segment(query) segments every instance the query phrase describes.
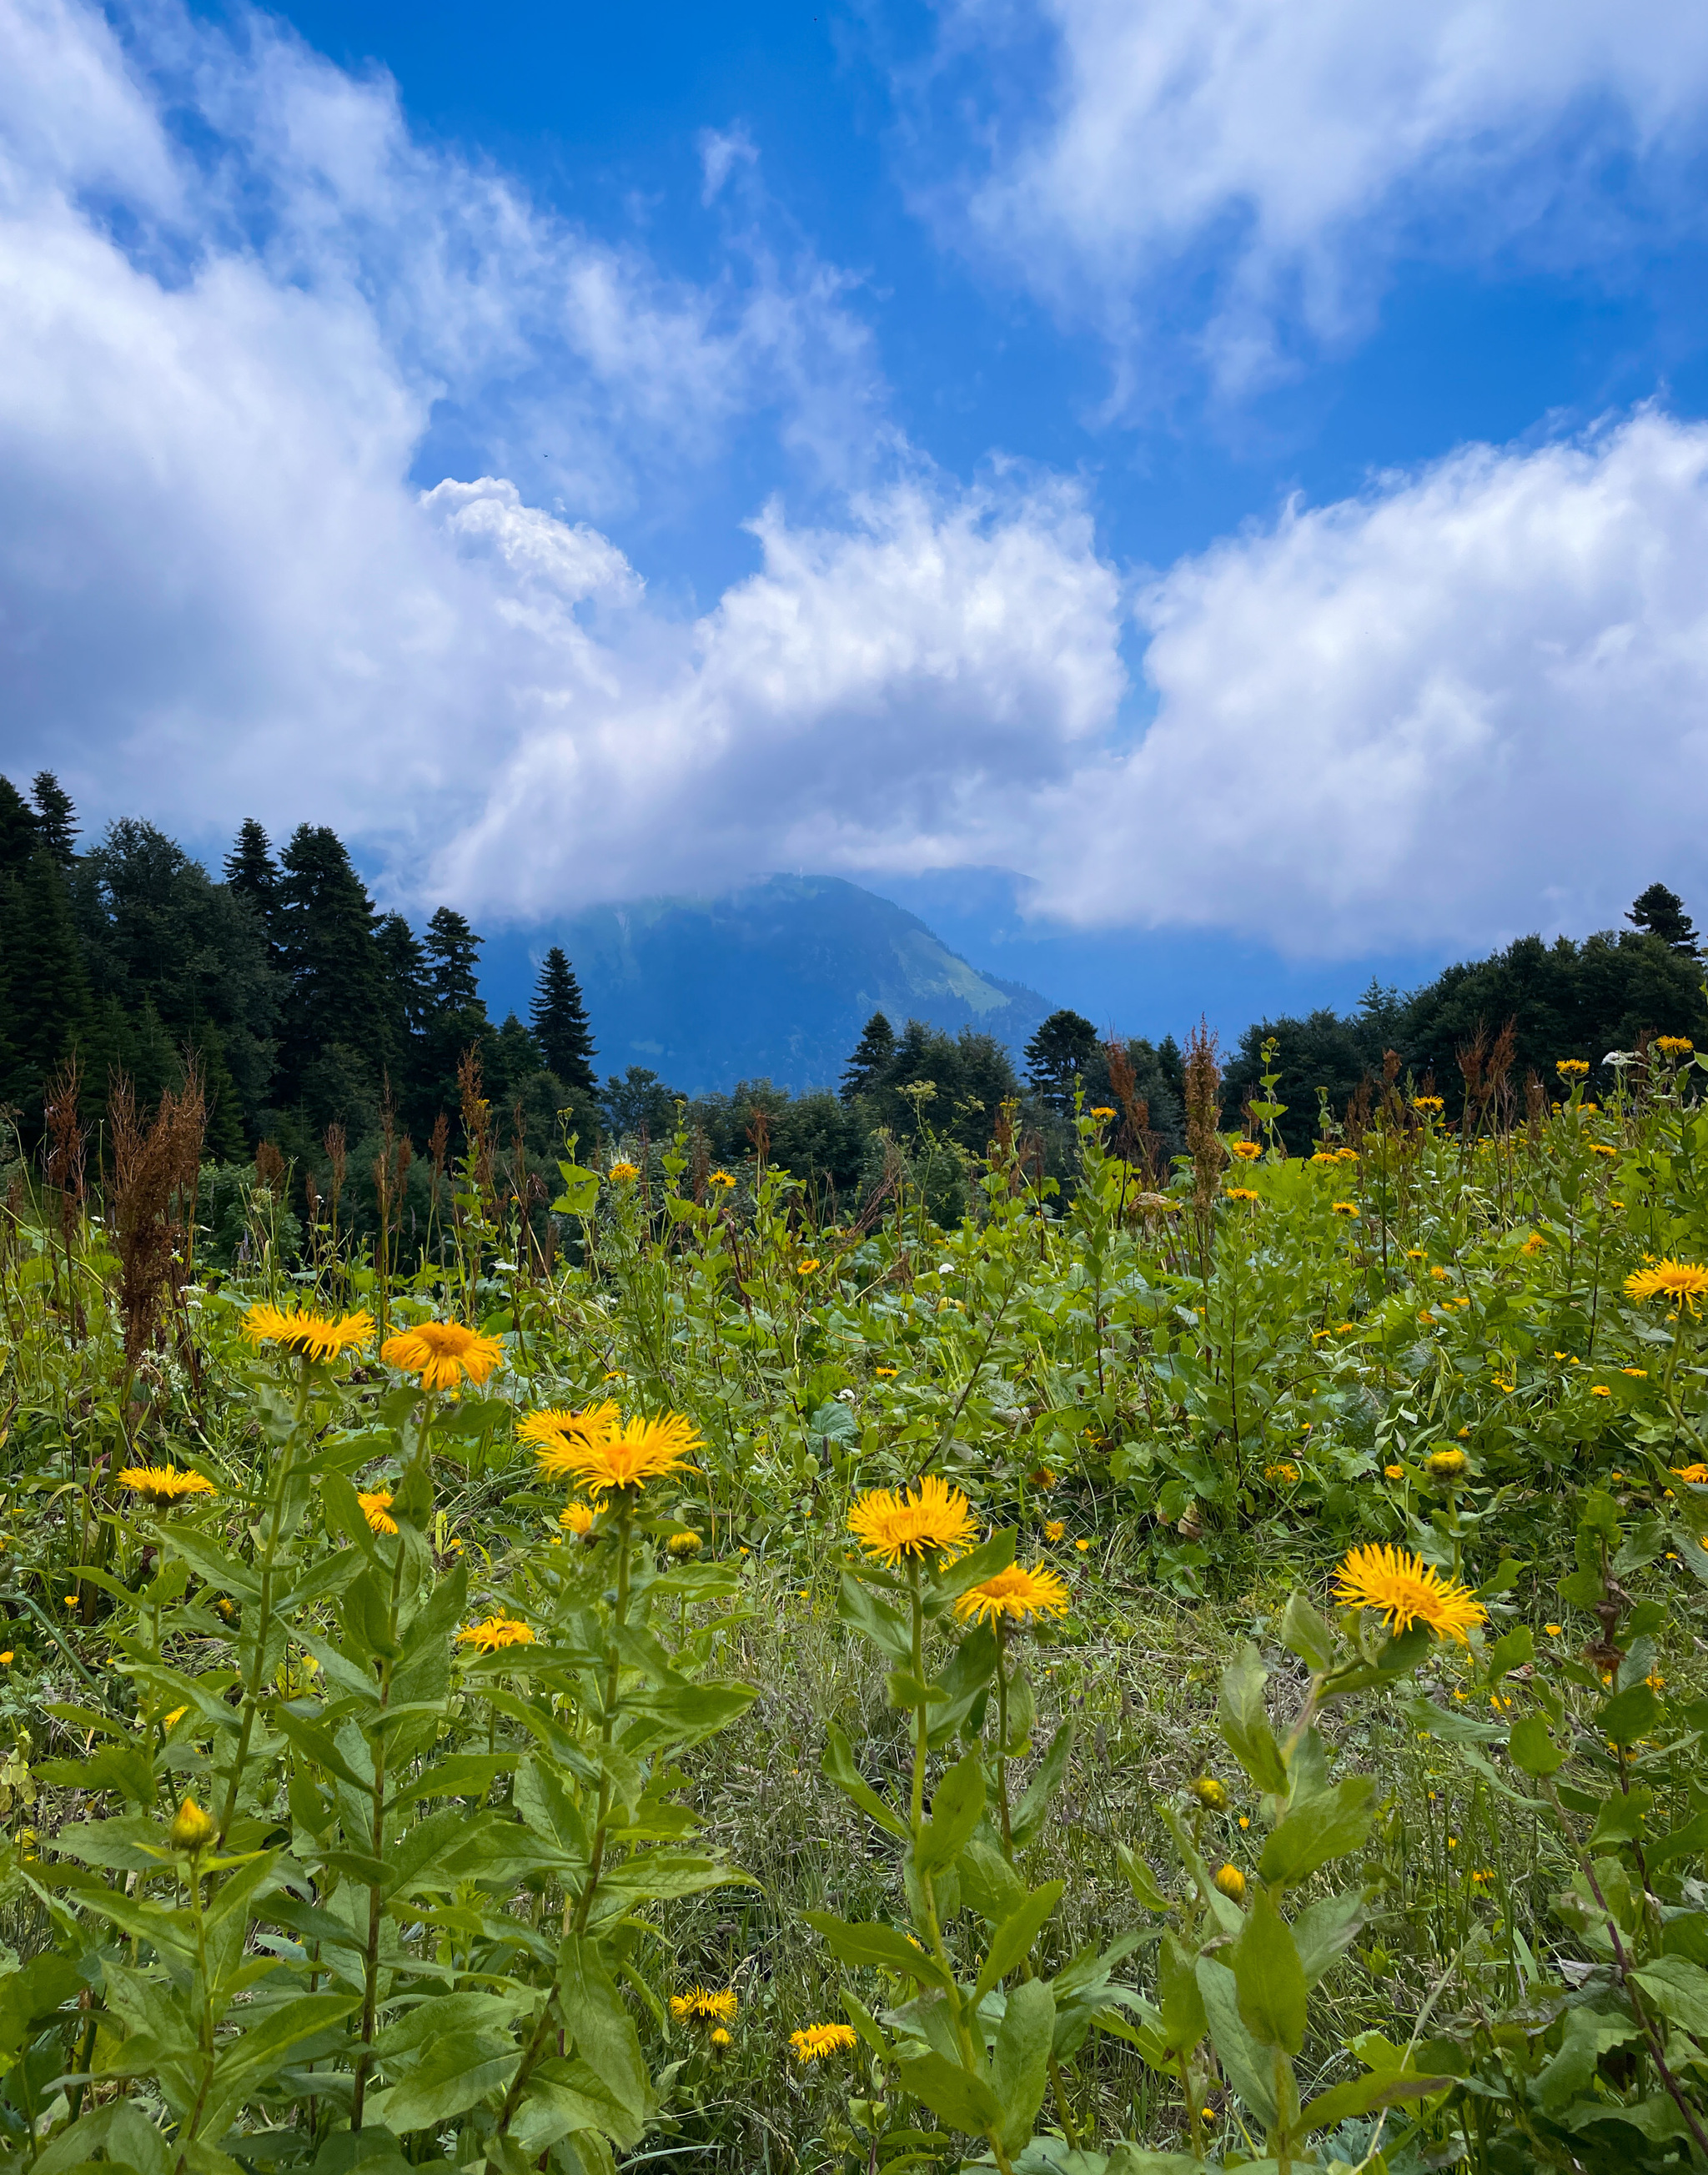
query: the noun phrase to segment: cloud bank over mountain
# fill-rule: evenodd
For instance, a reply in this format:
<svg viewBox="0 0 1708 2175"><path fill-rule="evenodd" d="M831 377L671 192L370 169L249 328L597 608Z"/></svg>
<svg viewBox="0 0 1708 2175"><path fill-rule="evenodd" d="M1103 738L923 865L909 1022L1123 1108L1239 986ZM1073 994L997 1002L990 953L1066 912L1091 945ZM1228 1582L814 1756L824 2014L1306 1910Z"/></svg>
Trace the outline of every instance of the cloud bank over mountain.
<svg viewBox="0 0 1708 2175"><path fill-rule="evenodd" d="M1040 910L1087 926L1225 927L1303 954L1488 941L1528 925L1604 920L1647 878L1700 857L1688 811L1704 784L1708 431L1656 407L1510 447L1467 447L1324 505L1298 501L1161 571L1119 564L1099 523L1098 479L991 452L968 477L941 469L897 422L865 280L825 260L765 206L762 153L736 128L705 137L702 191L723 240L706 277L545 209L504 171L414 134L389 79L341 71L268 18L214 27L165 4L105 16L72 0L0 0L0 625L8 769L56 767L94 817L138 808L172 826L330 821L358 837L402 903L447 896L489 919L544 918L599 899L723 884L772 867L850 876L994 865L1028 872ZM1449 10L1429 33L1371 32L1336 8L1309 8L1289 70L1266 74L1266 19L1243 3L1160 14L1065 5L1050 19L1068 56L1058 106L964 194L959 214L1024 262L1113 295L1231 204L1246 207L1235 289L1263 299L1285 263L1341 282L1354 212L1428 197L1440 209L1525 145L1592 114L1662 165L1687 128L1707 64L1688 35L1663 68L1653 11L1638 8L1615 66L1588 10L1570 9L1549 55L1503 73L1527 12ZM772 448L771 481L727 523L748 565L702 599L661 542L662 525L729 475L731 444L753 432ZM1258 160L1246 117L1266 82L1316 165ZM1184 131L1201 147L1164 196L1137 186Z"/></svg>

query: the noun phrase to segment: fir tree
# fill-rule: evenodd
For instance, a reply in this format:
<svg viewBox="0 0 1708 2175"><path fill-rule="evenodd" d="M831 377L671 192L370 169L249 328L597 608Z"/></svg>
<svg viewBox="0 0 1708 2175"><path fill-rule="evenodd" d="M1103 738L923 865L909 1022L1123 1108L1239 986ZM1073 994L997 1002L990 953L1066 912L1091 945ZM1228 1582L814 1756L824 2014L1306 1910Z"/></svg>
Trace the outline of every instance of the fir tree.
<svg viewBox="0 0 1708 2175"><path fill-rule="evenodd" d="M430 964L430 973L435 1005L441 1012L478 1012L484 1017L477 977L478 957L483 940L474 934L465 918L453 909L442 906L431 916L423 943Z"/></svg>
<svg viewBox="0 0 1708 2175"><path fill-rule="evenodd" d="M1044 1021L1024 1048L1028 1082L1046 1107L1063 1115L1072 1109L1076 1081L1090 1072L1100 1053L1098 1036L1090 1020L1065 1007L1055 1012Z"/></svg>
<svg viewBox="0 0 1708 2175"><path fill-rule="evenodd" d="M598 1087L594 1066L596 1051L577 980L562 949L556 945L548 950L542 962L530 1012L534 1036L547 1067L567 1087L595 1094Z"/></svg>
<svg viewBox="0 0 1708 2175"><path fill-rule="evenodd" d="M23 875L39 840L37 820L30 807L8 778L0 776L0 877Z"/></svg>
<svg viewBox="0 0 1708 2175"><path fill-rule="evenodd" d="M273 855L268 838L261 822L252 817L242 822L231 852L226 857L222 868L225 885L233 896L248 902L254 908L271 938L279 906L279 871Z"/></svg>
<svg viewBox="0 0 1708 2175"><path fill-rule="evenodd" d="M75 857L76 829L74 805L52 772L42 770L33 778L31 792L41 838L51 856L62 869L68 869Z"/></svg>
<svg viewBox="0 0 1708 2175"><path fill-rule="evenodd" d="M1674 952L1694 958L1699 956L1700 939L1691 918L1684 911L1682 898L1659 881L1651 884L1635 902L1625 919L1639 930L1659 937Z"/></svg>
<svg viewBox="0 0 1708 2175"><path fill-rule="evenodd" d="M882 1082L895 1057L897 1043L893 1027L881 1010L870 1017L842 1076L839 1093L843 1104L851 1103L856 1096L870 1093Z"/></svg>
<svg viewBox="0 0 1708 2175"><path fill-rule="evenodd" d="M90 1021L90 993L87 969L61 867L45 843L38 844L20 873L0 877L0 946L5 958L6 1075L1 1094L35 1120L46 1081L87 1033Z"/></svg>
<svg viewBox="0 0 1708 2175"><path fill-rule="evenodd" d="M282 1023L279 1088L286 1103L299 1097L310 1067L333 1044L361 1051L371 1050L383 990L381 954L375 934L376 910L338 835L328 828L303 824L293 835L282 857L278 919L279 950L289 982Z"/></svg>

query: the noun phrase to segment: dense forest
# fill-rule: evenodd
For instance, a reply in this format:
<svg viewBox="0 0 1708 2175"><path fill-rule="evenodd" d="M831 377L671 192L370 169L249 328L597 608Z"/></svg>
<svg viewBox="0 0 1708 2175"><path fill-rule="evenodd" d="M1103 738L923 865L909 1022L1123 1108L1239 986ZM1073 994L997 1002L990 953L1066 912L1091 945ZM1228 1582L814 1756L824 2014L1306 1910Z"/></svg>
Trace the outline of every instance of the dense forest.
<svg viewBox="0 0 1708 2175"><path fill-rule="evenodd" d="M441 906L420 929L377 908L336 833L304 823L277 849L259 821L244 822L217 877L153 825L123 818L80 851L75 808L52 773L40 773L27 796L0 777L0 1093L27 1151L38 1142L52 1083L78 1066L83 1120L97 1142L112 1082L125 1079L145 1109L195 1067L203 1085L209 1158L229 1171L283 1162L300 1207L349 1181L348 1215L359 1218L381 1142L404 1142L402 1189L431 1187L460 1149L475 1095L493 1141L547 1167L566 1139L659 1142L675 1129L684 1098L644 1067L598 1079L596 1043L571 963L555 947L544 957L528 1019L490 1020L478 988L480 938L458 911ZM707 1171L762 1156L798 1172L829 1201L865 1198L901 1157L920 1171L941 1213L954 1214L966 1155L1011 1123L1048 1169L1066 1169L1074 1094L1113 1111L1131 1151L1160 1170L1181 1147L1182 1053L1175 1040L1115 1039L1066 1009L1048 1019L1025 1048L1022 1071L995 1037L872 1017L836 1088L794 1097L760 1080L686 1104L695 1157ZM1456 1110L1468 1063L1475 1087L1519 1098L1563 1055L1599 1060L1655 1032L1708 1039L1696 932L1677 897L1655 884L1634 904L1626 929L1584 940L1524 938L1483 962L1456 966L1410 996L1374 986L1350 1018L1326 1011L1255 1023L1231 1057L1223 1092L1232 1115L1256 1092L1265 1042L1275 1042L1288 1146L1304 1148L1315 1132L1320 1090L1336 1114L1384 1075L1431 1082Z"/></svg>

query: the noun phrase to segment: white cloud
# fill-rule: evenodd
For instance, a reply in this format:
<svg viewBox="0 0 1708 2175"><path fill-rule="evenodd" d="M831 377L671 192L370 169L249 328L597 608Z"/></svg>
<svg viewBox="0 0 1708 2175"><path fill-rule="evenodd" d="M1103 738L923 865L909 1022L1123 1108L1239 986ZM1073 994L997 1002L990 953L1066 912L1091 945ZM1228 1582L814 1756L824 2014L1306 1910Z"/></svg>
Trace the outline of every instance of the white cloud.
<svg viewBox="0 0 1708 2175"><path fill-rule="evenodd" d="M1479 256L1552 219L1556 245L1574 258L1603 257L1628 235L1595 185L1615 159L1650 176L1674 172L1669 155L1698 144L1708 89L1708 15L1677 0L1641 0L1614 11L1600 0L1441 0L1439 5L1375 6L1357 0L946 0L935 66L914 88L935 122L919 130L921 199L962 242L1008 261L1053 306L1097 320L1124 342L1154 328L1158 312L1177 312L1200 332L1223 380L1257 377L1276 366L1278 312L1320 334L1342 332L1367 308L1386 257L1402 242ZM979 165L952 176L927 171L946 140L964 142L969 108ZM945 128L943 98L954 100L958 127Z"/></svg>
<svg viewBox="0 0 1708 2175"><path fill-rule="evenodd" d="M1054 802L1041 905L1083 922L1196 923L1266 936L1299 953L1488 942L1499 934L1604 925L1655 876L1699 893L1708 869L1700 819L1708 780L1708 432L1649 411L1583 442L1525 451L1465 450L1417 476L1383 479L1366 496L1283 519L1175 566L1141 600L1157 714L1131 755L1089 765Z"/></svg>

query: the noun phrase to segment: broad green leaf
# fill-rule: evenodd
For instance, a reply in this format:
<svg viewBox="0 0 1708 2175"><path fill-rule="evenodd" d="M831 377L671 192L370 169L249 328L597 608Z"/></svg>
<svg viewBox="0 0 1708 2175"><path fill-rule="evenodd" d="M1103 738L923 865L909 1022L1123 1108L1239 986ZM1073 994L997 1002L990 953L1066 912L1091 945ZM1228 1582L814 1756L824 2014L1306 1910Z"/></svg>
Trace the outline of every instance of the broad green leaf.
<svg viewBox="0 0 1708 2175"><path fill-rule="evenodd" d="M1326 1795L1314 1798L1287 1814L1268 1837L1260 1860L1259 1873L1264 1882L1291 1886L1323 1865L1362 1847L1374 1822L1374 1781L1366 1776L1347 1776Z"/></svg>
<svg viewBox="0 0 1708 2175"><path fill-rule="evenodd" d="M827 1778L876 1823L891 1835L904 1841L909 1837L908 1823L877 1794L858 1771L848 1738L841 1729L832 1723L828 1728L821 1769Z"/></svg>
<svg viewBox="0 0 1708 2175"><path fill-rule="evenodd" d="M1065 1883L1055 1880L1036 1890L997 1927L977 1979L973 2002L978 2003L1029 1955L1038 1932L1052 1913L1065 1889Z"/></svg>
<svg viewBox="0 0 1708 2175"><path fill-rule="evenodd" d="M1158 1955L1157 1998L1169 2051L1175 2056L1190 2052L1206 2034L1209 2021L1196 1974L1196 1962L1172 1933L1165 1934Z"/></svg>
<svg viewBox="0 0 1708 2175"><path fill-rule="evenodd" d="M1352 1890L1315 1902L1299 1913L1293 1923L1293 1935L1308 1986L1315 1984L1328 1967L1352 1944L1364 1921L1365 1898L1363 1890Z"/></svg>
<svg viewBox="0 0 1708 2175"><path fill-rule="evenodd" d="M1288 1786L1287 1772L1268 1721L1263 1695L1268 1676L1255 1647L1248 1643L1223 1675L1218 1716L1223 1739L1260 1791L1284 1794Z"/></svg>
<svg viewBox="0 0 1708 2175"><path fill-rule="evenodd" d="M975 1587L997 1576L1013 1563L1017 1535L1011 1528L995 1533L989 1540L948 1565L933 1580L929 1605L934 1614Z"/></svg>
<svg viewBox="0 0 1708 2175"><path fill-rule="evenodd" d="M1158 1913L1171 1908L1169 1900L1160 1888L1147 1862L1129 1850L1125 1844L1118 1841L1116 1847L1118 1862L1135 1898L1147 1909Z"/></svg>
<svg viewBox="0 0 1708 2175"><path fill-rule="evenodd" d="M902 2089L923 2102L953 2129L984 2140L1000 2129L1004 2113L1002 2103L988 2082L934 2051L924 2056L897 2064L895 2074Z"/></svg>
<svg viewBox="0 0 1708 2175"><path fill-rule="evenodd" d="M1015 1847L1023 1849L1036 1839L1047 1817L1051 1803L1065 1782L1074 1738L1074 1725L1068 1720L1060 1725L1041 1763L1034 1772L1011 1818L1011 1832Z"/></svg>
<svg viewBox="0 0 1708 2175"><path fill-rule="evenodd" d="M1553 1744L1543 1716L1532 1713L1524 1716L1512 1726L1508 1748L1514 1764L1526 1775L1541 1777L1551 1775L1567 1761L1570 1753Z"/></svg>
<svg viewBox="0 0 1708 2175"><path fill-rule="evenodd" d="M1234 1977L1230 1971L1212 1957L1200 1957L1195 1970L1209 2021L1211 2037L1223 2070L1234 2091L1266 2128L1273 2128L1277 2118L1272 2063L1267 2050L1257 2044L1240 2019Z"/></svg>
<svg viewBox="0 0 1708 2175"><path fill-rule="evenodd" d="M613 2137L626 2151L638 2141L648 2105L648 2079L634 2022L603 1966L595 1944L571 1936L564 1940L559 1953L559 2010L572 2038L574 2051L590 2065L629 2123L624 2134Z"/></svg>
<svg viewBox="0 0 1708 2175"><path fill-rule="evenodd" d="M1055 2021L1055 2002L1049 1986L1041 1979L1032 1979L1009 1990L1002 2020L990 2050L990 2083L1002 2106L1001 2142L1011 2153L1031 2137L1048 2084L1048 2069Z"/></svg>
<svg viewBox="0 0 1708 2175"><path fill-rule="evenodd" d="M1638 1683L1603 1703L1594 1717L1594 1727L1608 1738L1622 1746L1629 1746L1651 1732L1662 1712L1660 1700L1646 1683Z"/></svg>
<svg viewBox="0 0 1708 2175"><path fill-rule="evenodd" d="M512 2043L500 2042L485 2035L455 2033L433 2037L423 2048L418 2066L398 2085L376 2096L373 2113L395 2135L403 2136L415 2131L438 2128L478 2105L490 2095L507 2088L516 2069L519 2053Z"/></svg>
<svg viewBox="0 0 1708 2175"><path fill-rule="evenodd" d="M915 1863L921 1872L934 1873L953 1865L982 1817L986 1800L986 1787L982 1761L977 1751L969 1752L942 1776L933 1795L930 1814L914 1847Z"/></svg>
<svg viewBox="0 0 1708 2175"><path fill-rule="evenodd" d="M1497 1680L1534 1660L1534 1639L1529 1626L1520 1624L1506 1633L1492 1646L1488 1657L1488 1668L1491 1679Z"/></svg>
<svg viewBox="0 0 1708 2175"><path fill-rule="evenodd" d="M1267 1890L1259 1885L1246 1917L1244 1928L1233 1951L1233 1972L1240 2018L1256 2042L1295 2055L1302 2048L1307 2018L1307 1988L1304 1970L1292 1931L1282 1918Z"/></svg>
<svg viewBox="0 0 1708 2175"><path fill-rule="evenodd" d="M876 1923L850 1924L827 1912L803 1912L801 1918L820 1934L841 1962L854 1967L879 1968L946 1991L950 1983L938 1964L909 1937L891 1927Z"/></svg>
<svg viewBox="0 0 1708 2175"><path fill-rule="evenodd" d="M1708 2049L1708 1971L1679 1955L1662 1955L1633 1973L1638 1982L1669 2020L1683 2027Z"/></svg>
<svg viewBox="0 0 1708 2175"><path fill-rule="evenodd" d="M893 1662L906 1664L912 1659L912 1636L908 1617L851 1573L844 1570L839 1582L838 1613L841 1621L859 1632Z"/></svg>
<svg viewBox="0 0 1708 2175"><path fill-rule="evenodd" d="M1309 2102L1301 2112L1299 2130L1307 2134L1411 2099L1422 2098L1451 2087L1456 2080L1447 2076L1422 2075L1380 2075L1373 2074L1346 2081Z"/></svg>
<svg viewBox="0 0 1708 2175"><path fill-rule="evenodd" d="M1324 1672L1331 1666L1337 1650L1334 1629L1309 1600L1302 1590L1295 1589L1289 1597L1279 1630L1282 1644L1315 1672Z"/></svg>

